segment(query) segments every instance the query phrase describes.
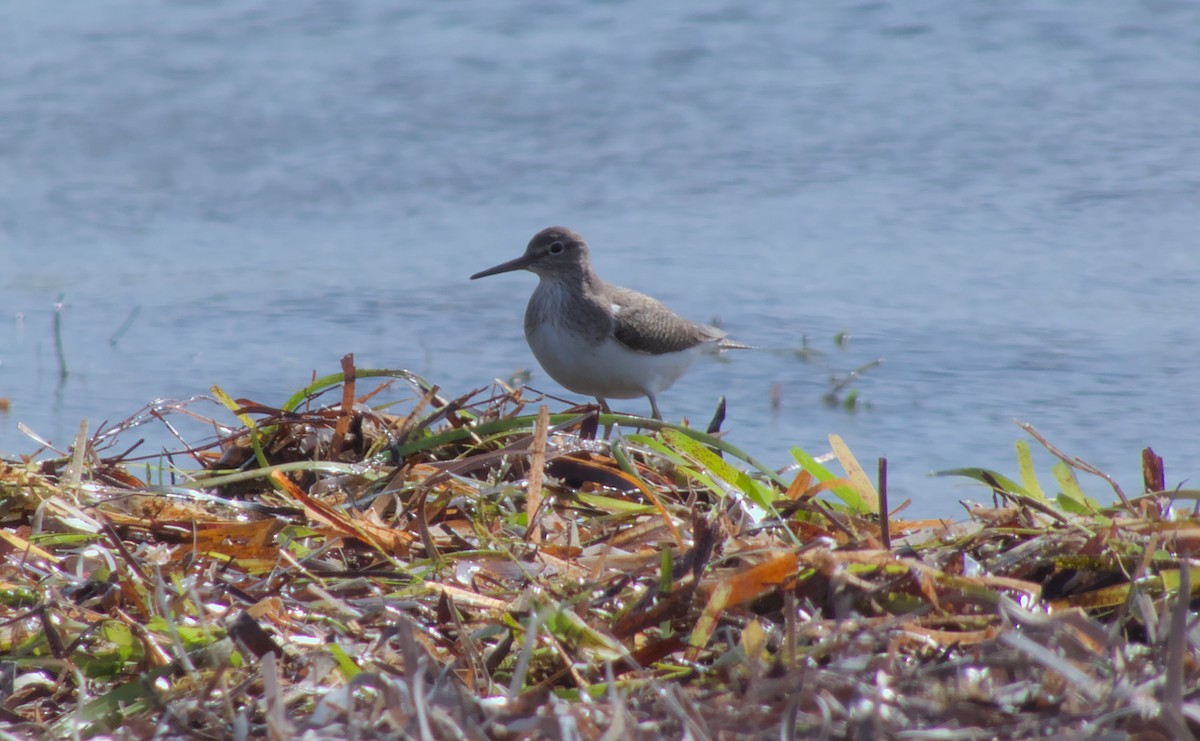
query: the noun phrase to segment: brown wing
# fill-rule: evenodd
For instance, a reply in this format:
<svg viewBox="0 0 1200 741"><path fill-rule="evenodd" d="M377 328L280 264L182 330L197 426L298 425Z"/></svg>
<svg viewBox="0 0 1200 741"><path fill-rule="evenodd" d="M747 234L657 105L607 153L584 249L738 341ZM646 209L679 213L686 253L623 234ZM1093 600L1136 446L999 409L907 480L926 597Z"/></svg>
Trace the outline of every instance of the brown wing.
<svg viewBox="0 0 1200 741"><path fill-rule="evenodd" d="M608 297L612 302L615 338L631 350L654 354L686 350L701 344L717 340L724 336L723 332L715 328L690 322L674 313L659 301L634 291L617 287L610 287Z"/></svg>

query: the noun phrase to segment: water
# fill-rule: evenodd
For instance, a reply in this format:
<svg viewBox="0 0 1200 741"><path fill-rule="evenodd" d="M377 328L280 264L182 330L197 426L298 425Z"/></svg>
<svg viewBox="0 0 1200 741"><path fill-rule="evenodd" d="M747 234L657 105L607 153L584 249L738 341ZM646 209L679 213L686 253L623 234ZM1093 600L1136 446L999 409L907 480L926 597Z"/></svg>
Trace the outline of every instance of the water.
<svg viewBox="0 0 1200 741"><path fill-rule="evenodd" d="M698 366L659 400L665 416L706 421L719 394L729 396L729 439L778 466L794 444L819 454L829 433L841 434L869 468L880 454L889 457L893 499L912 498L909 514L954 515L956 499L987 494L926 472L979 464L1014 474L1015 417L1034 424L1060 447L1112 473L1131 494L1140 488L1139 450L1149 444L1166 458L1169 484L1199 474L1200 242L1200 6L1190 2L988 3L821 4L702 2L548 4L328 2L145 3L13 0L0 13L0 393L12 406L0 419L0 454L31 452L36 446L15 428L19 421L64 447L81 419L118 421L152 399L188 397L218 383L235 395L275 404L353 351L360 367L409 367L458 394L532 366L520 319L534 277L521 273L470 283L466 275L518 254L535 230L562 222L587 236L602 276L656 295L687 317L720 321L734 337L763 349ZM821 404L830 376L884 358L852 386L868 406L853 414ZM60 386L52 337L53 305L64 295L63 338L70 375ZM793 351L805 340L823 355L805 363ZM561 394L535 367L532 384Z"/></svg>

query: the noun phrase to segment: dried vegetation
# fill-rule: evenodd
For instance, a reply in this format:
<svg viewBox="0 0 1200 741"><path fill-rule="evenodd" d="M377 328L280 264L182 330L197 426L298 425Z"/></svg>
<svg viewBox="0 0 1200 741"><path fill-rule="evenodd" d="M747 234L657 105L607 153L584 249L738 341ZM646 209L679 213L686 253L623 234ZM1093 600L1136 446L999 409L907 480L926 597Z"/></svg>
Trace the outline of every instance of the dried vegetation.
<svg viewBox="0 0 1200 741"><path fill-rule="evenodd" d="M1200 537L1194 490L1163 491L1162 463L1146 452L1146 492L1102 507L1078 486L1076 471L1102 475L1064 454L1053 472L1058 494L1043 493L1024 444L1018 444L1019 483L982 468L951 472L979 480L992 500L960 522L884 519L883 476L869 477L840 439L830 438L840 475L798 449L794 471L767 469L709 432L584 408L552 415L505 387L447 402L428 383L405 372L355 370L348 358L342 374L319 380L277 408L224 396L153 406L123 424L79 436L71 449L0 464L0 723L12 737L219 738L1028 738L1191 738L1200 731L1200 639L1193 565ZM131 437L145 424L166 426L178 448L138 459ZM200 442L184 440L187 425L206 430ZM404 389L404 407L380 402Z"/></svg>

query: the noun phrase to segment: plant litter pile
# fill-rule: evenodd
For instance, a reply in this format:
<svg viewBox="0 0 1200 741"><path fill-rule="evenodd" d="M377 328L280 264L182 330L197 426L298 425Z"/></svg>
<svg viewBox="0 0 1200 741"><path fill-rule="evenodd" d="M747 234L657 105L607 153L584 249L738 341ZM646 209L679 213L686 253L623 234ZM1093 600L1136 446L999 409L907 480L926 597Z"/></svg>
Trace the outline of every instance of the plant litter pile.
<svg viewBox="0 0 1200 741"><path fill-rule="evenodd" d="M1147 491L1131 498L1109 480L1117 504L1102 506L1082 491L1076 473L1101 474L1034 436L1061 459L1052 472L1058 492L1043 492L1024 442L1017 445L1020 483L983 468L948 472L981 481L992 505L971 507L965 521L906 521L887 512L885 476L869 476L836 436L827 461L795 449L796 467L777 473L719 439L719 418L705 431L582 407L554 414L503 385L454 400L407 372L356 370L348 358L341 374L318 380L279 406L215 396L153 405L121 425L79 435L71 448L0 463L0 726L8 737L213 738L695 738L1194 738L1200 731L1200 633L1194 565L1200 534L1194 491L1164 491L1161 462L1145 452ZM167 430L178 446L140 457L135 432L144 424Z"/></svg>

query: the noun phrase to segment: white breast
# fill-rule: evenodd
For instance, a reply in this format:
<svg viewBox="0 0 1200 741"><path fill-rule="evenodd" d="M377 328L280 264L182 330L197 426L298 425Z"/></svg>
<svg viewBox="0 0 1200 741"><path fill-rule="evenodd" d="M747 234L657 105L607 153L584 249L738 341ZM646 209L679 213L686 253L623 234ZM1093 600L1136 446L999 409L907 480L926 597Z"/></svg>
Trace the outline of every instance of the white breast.
<svg viewBox="0 0 1200 741"><path fill-rule="evenodd" d="M659 355L634 352L609 337L599 343L565 330L558 322L546 321L527 331L527 340L540 365L557 382L569 390L585 395L621 399L657 394L671 385L688 369L702 348L698 347L684 351Z"/></svg>

